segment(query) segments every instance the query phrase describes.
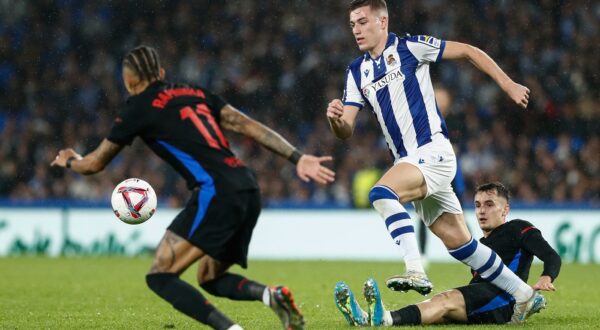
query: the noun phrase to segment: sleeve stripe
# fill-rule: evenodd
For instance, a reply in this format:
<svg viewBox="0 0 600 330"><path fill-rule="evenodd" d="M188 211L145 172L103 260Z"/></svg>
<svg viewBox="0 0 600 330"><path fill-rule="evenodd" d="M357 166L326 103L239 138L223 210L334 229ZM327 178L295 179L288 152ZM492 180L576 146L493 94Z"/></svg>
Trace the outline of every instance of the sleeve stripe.
<svg viewBox="0 0 600 330"><path fill-rule="evenodd" d="M522 230L521 230L520 234L522 235L529 231L533 229L537 229L533 226L529 226L527 227Z"/></svg>
<svg viewBox="0 0 600 330"><path fill-rule="evenodd" d="M440 46L438 55L435 62L439 62L442 58L443 53L445 49L446 42L445 40L441 40L441 44Z"/></svg>

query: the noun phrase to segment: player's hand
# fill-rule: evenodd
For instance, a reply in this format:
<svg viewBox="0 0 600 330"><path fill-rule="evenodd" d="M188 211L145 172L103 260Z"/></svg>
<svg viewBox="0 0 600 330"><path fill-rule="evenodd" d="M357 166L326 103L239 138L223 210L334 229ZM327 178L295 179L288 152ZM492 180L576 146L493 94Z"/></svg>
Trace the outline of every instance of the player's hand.
<svg viewBox="0 0 600 330"><path fill-rule="evenodd" d="M343 103L338 99L334 99L328 104L327 111L327 115L328 119L332 120L336 120L340 118L343 114Z"/></svg>
<svg viewBox="0 0 600 330"><path fill-rule="evenodd" d="M515 103L519 106L526 109L529 101L530 91L527 87L511 81L505 89L506 92Z"/></svg>
<svg viewBox="0 0 600 330"><path fill-rule="evenodd" d="M552 283L550 276L541 276L536 284L531 287L536 290L549 291L555 291L555 288Z"/></svg>
<svg viewBox="0 0 600 330"><path fill-rule="evenodd" d="M56 166L65 167L66 165L66 161L70 158L75 156L78 160L82 159L82 156L75 152L72 148L69 148L67 149L60 150L54 161L52 161L50 165L52 166Z"/></svg>
<svg viewBox="0 0 600 330"><path fill-rule="evenodd" d="M305 182L309 182L311 179L321 184L325 184L333 182L335 179L335 172L320 164L323 162L332 160L332 156L326 156L318 157L311 155L306 154L301 156L296 166L297 175Z"/></svg>

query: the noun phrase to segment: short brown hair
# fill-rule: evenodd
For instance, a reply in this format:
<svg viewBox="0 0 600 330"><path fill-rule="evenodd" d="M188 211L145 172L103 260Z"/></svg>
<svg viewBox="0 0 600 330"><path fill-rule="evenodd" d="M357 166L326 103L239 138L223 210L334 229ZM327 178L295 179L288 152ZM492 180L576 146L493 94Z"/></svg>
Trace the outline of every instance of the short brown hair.
<svg viewBox="0 0 600 330"><path fill-rule="evenodd" d="M349 12L351 12L358 8L365 6L369 6L373 11L377 11L381 10L387 12L387 5L385 0L354 0L350 3L349 8Z"/></svg>
<svg viewBox="0 0 600 330"><path fill-rule="evenodd" d="M499 182L492 182L488 183L482 184L476 187L476 193L483 192L487 192L495 190L496 191L498 196L501 197L505 198L508 203L510 200L510 192L506 186Z"/></svg>

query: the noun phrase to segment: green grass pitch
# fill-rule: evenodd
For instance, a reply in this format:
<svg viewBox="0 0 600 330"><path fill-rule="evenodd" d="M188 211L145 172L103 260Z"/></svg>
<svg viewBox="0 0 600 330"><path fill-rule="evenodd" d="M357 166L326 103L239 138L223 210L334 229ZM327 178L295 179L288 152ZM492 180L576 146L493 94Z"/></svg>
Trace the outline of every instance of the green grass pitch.
<svg viewBox="0 0 600 330"><path fill-rule="evenodd" d="M22 257L18 258L0 258L0 329L185 329L200 328L197 323L181 314L152 293L145 285L144 275L151 262L150 258L56 258ZM297 261L251 261L248 270L232 269L250 278L268 284L282 283L290 287L307 321L306 329L349 329L333 302L333 287L338 280L345 280L361 298L362 282L371 275L379 282L386 307L390 310L421 301L422 297L415 293L395 293L382 287L386 277L403 269L403 264L386 262ZM547 309L533 316L524 327L550 329L597 328L600 323L600 265L565 265L556 283L557 292L546 294L549 303ZM279 322L274 313L258 302L236 302L208 296L210 301L246 329L281 329ZM467 268L459 263L430 265L429 274L437 292L465 283L469 278ZM195 265L184 274L183 278L194 284ZM530 285L541 272L540 266L535 264L530 281ZM437 329L466 327L455 325L433 327ZM496 326L478 326L477 328L499 328Z"/></svg>

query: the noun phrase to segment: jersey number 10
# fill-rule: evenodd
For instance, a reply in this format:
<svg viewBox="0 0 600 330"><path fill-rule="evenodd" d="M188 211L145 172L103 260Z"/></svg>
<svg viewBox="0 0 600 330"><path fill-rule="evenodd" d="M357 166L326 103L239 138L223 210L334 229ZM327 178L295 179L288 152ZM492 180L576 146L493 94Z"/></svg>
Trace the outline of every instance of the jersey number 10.
<svg viewBox="0 0 600 330"><path fill-rule="evenodd" d="M220 147L229 148L229 144L216 122L206 104L198 104L195 112L190 106L180 109L180 116L182 120L190 119L207 142L209 146L215 149L222 149ZM212 136L210 131L207 128L204 123L198 115L200 115L204 117L216 135L216 138Z"/></svg>

